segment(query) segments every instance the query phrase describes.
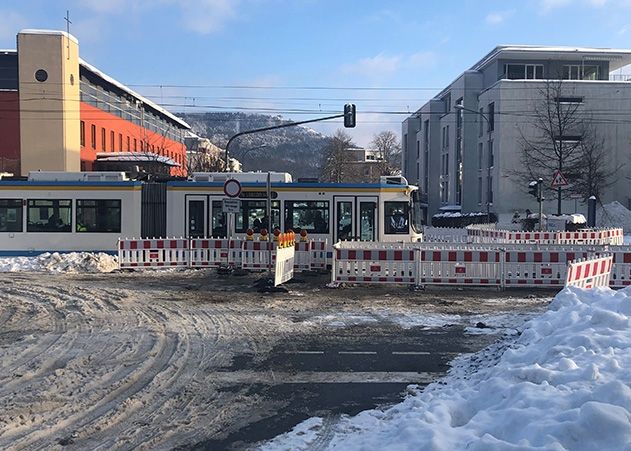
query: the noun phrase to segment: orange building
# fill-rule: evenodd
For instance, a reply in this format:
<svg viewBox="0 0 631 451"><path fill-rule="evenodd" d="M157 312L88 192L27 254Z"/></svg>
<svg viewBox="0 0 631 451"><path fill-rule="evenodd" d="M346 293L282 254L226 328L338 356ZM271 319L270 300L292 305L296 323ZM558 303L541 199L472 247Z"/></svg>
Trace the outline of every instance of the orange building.
<svg viewBox="0 0 631 451"><path fill-rule="evenodd" d="M22 30L17 37L17 50L0 50L0 171L26 175L30 171L84 171L101 170L132 171L137 168L148 173L176 176L186 176L186 150L184 142L185 132L191 128L186 122L80 59L78 41L71 35L58 31L36 30Z"/></svg>

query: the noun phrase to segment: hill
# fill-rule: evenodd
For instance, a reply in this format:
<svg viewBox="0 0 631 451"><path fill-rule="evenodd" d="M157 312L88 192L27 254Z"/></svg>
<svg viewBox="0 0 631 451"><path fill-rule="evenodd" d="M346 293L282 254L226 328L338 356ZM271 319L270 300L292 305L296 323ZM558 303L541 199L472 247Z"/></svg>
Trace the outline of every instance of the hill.
<svg viewBox="0 0 631 451"><path fill-rule="evenodd" d="M330 138L305 126L294 126L240 137L231 143L230 154L242 162L244 171L260 170L265 171L270 170L291 173L295 179L299 177L317 177L320 173L324 148L328 143ZM189 123L196 134L207 138L215 145L224 148L229 138L238 132L277 125L288 122L279 116L234 112L212 112L208 113L177 113L180 117Z"/></svg>

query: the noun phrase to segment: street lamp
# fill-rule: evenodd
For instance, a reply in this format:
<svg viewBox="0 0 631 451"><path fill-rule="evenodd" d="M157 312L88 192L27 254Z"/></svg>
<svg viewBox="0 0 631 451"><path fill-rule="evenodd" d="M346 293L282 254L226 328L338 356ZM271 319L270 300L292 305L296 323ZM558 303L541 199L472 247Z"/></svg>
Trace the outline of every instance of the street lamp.
<svg viewBox="0 0 631 451"><path fill-rule="evenodd" d="M491 139L490 133L488 133L488 129L491 123L487 115L480 111L478 111L464 107L462 104L458 104L454 105L455 109L479 115L486 121L487 125L487 133L488 137L487 142L487 182L486 205L486 209L487 223L491 223L490 216L490 209L491 185L491 167L490 163Z"/></svg>

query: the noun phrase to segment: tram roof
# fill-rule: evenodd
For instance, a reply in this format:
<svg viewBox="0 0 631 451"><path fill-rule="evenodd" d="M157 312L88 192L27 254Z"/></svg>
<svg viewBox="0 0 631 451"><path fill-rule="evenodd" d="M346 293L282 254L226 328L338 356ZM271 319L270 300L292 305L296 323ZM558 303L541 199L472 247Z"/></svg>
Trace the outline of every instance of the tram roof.
<svg viewBox="0 0 631 451"><path fill-rule="evenodd" d="M322 183L300 182L292 182L288 183L282 182L271 182L272 188L284 188L285 190L295 188L330 189L340 188L349 189L374 189L397 188L410 188L415 189L416 187L405 184L381 183ZM188 181L171 181L166 183L168 187L193 187L197 186L204 187L223 187L224 182L210 182ZM242 182L241 186L245 188L251 187L260 188L266 188L266 182Z"/></svg>

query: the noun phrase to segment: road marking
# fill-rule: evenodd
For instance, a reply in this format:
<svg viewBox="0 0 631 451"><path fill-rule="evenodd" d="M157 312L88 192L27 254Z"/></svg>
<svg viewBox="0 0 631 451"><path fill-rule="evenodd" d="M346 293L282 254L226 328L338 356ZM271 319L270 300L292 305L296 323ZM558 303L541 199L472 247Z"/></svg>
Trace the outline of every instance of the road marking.
<svg viewBox="0 0 631 451"><path fill-rule="evenodd" d="M425 351L393 351L392 354L395 355L429 355L432 353Z"/></svg>
<svg viewBox="0 0 631 451"><path fill-rule="evenodd" d="M347 355L375 355L378 353L375 351L339 351L338 354Z"/></svg>
<svg viewBox="0 0 631 451"><path fill-rule="evenodd" d="M352 383L391 383L414 384L428 384L435 381L445 374L441 372L319 372L315 371L299 372L287 372L253 371L246 370L233 372L212 372L207 375L213 382L227 385L250 384L254 383L270 385L319 383L317 384Z"/></svg>
<svg viewBox="0 0 631 451"><path fill-rule="evenodd" d="M314 350L297 350L293 351L284 351L285 354L300 354L313 355L324 354L324 351Z"/></svg>

